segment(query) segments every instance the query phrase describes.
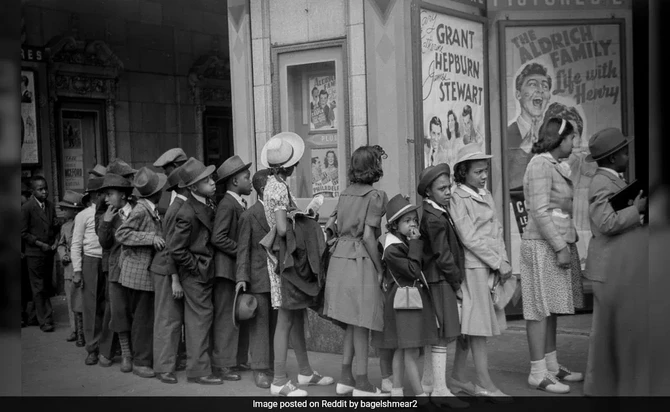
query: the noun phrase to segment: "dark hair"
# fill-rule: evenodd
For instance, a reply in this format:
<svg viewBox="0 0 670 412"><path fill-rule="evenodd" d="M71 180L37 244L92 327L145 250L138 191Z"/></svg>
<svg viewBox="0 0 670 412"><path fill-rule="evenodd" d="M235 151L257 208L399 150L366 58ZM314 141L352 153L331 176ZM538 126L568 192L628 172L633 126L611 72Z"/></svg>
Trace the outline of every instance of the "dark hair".
<svg viewBox="0 0 670 412"><path fill-rule="evenodd" d="M262 194L266 185L268 177L270 174L270 169L263 169L256 172L253 176L252 181L252 185L257 194Z"/></svg>
<svg viewBox="0 0 670 412"><path fill-rule="evenodd" d="M446 130L448 138L450 139L452 138L451 133L449 126L449 116L453 114L455 127L454 126L455 133L455 137L460 137L458 120L453 110L449 109L447 116L447 126Z"/></svg>
<svg viewBox="0 0 670 412"><path fill-rule="evenodd" d="M30 188L33 189L34 189L36 183L40 181L43 181L47 186L48 184L46 178L40 175L36 175L36 176L31 177L30 182Z"/></svg>
<svg viewBox="0 0 670 412"><path fill-rule="evenodd" d="M440 127L440 131L442 131L442 123L440 119L436 116L432 117L429 123L429 132L433 125L436 125Z"/></svg>
<svg viewBox="0 0 670 412"><path fill-rule="evenodd" d="M565 138L571 135L575 130L569 121L565 120L566 123L563 131L560 135L559 132L560 128L564 119L556 118L549 118L540 128L538 141L533 144L532 152L536 154L549 152L557 148Z"/></svg>
<svg viewBox="0 0 670 412"><path fill-rule="evenodd" d="M279 175L290 176L297 165L297 163L294 165L289 167L275 166L270 165L268 169L271 175L275 176Z"/></svg>
<svg viewBox="0 0 670 412"><path fill-rule="evenodd" d="M350 183L372 184L379 181L383 175L383 171L381 165L381 160L386 158L387 156L381 146L376 145L374 146L362 146L355 150L351 158L350 166L348 172L348 176Z"/></svg>
<svg viewBox="0 0 670 412"><path fill-rule="evenodd" d="M459 163L454 166L454 174L453 178L456 183L461 184L465 184L466 180L466 176L469 172L472 161L464 161Z"/></svg>
<svg viewBox="0 0 670 412"><path fill-rule="evenodd" d="M312 164L316 164L318 162L319 158L317 157L312 157Z"/></svg>
<svg viewBox="0 0 670 412"><path fill-rule="evenodd" d="M334 150L331 150L327 151L325 156L324 159L324 167L327 160L329 154L332 153L334 158L334 162L333 167L337 168L338 166L338 162L337 155Z"/></svg>
<svg viewBox="0 0 670 412"><path fill-rule="evenodd" d="M577 133L582 137L584 121L581 116L578 112L575 107L568 107L562 103L554 102L549 105L544 115L544 119L556 118L563 119L569 121L573 121L577 126Z"/></svg>
<svg viewBox="0 0 670 412"><path fill-rule="evenodd" d="M320 98L320 96L325 94L327 98L329 96L328 92L324 89L320 91L319 96Z"/></svg>
<svg viewBox="0 0 670 412"><path fill-rule="evenodd" d="M315 87L311 90L312 95L315 90L318 91L318 89L319 88Z"/></svg>
<svg viewBox="0 0 670 412"><path fill-rule="evenodd" d="M520 91L524 81L526 80L526 78L532 75L541 75L547 77L549 85L549 90L552 86L552 80L548 73L547 69L543 66L537 63L531 63L526 65L516 78L516 90Z"/></svg>
<svg viewBox="0 0 670 412"><path fill-rule="evenodd" d="M463 109L462 116L464 117L468 115L472 118L472 109L470 105L465 105Z"/></svg>

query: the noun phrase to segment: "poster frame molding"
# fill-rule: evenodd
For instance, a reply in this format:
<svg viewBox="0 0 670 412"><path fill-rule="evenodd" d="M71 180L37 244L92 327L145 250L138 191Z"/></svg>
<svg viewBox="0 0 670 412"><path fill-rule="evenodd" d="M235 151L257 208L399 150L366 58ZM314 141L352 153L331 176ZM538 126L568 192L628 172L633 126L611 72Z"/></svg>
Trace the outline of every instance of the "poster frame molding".
<svg viewBox="0 0 670 412"><path fill-rule="evenodd" d="M489 18L475 14L471 14L420 0L413 0L411 6L412 64L414 91L413 95L414 105L414 140L415 174L417 178L424 169L423 138L424 134L422 80L421 20L421 10L423 9L450 16L482 24L483 64L484 88L486 92L487 100L484 104L485 128L486 137L485 144L486 153L491 154L490 94L489 73L489 40L488 35ZM421 204L423 196L417 192L416 197L417 204ZM492 180L489 176L487 182L488 190L491 191Z"/></svg>
<svg viewBox="0 0 670 412"><path fill-rule="evenodd" d="M508 107L507 103L508 87L506 80L507 48L505 31L509 27L541 27L587 25L617 25L619 29L619 52L621 80L621 119L622 131L625 136L630 136L628 117L627 97L627 74L625 18L590 18L586 19L544 19L530 20L526 19L516 20L498 20L499 83L501 100L500 105L501 114L500 118L501 126L501 160L503 200L503 227L506 246L508 251L511 250L511 236L510 201L508 177L509 173L507 162L507 117ZM633 160L630 164L634 166Z"/></svg>
<svg viewBox="0 0 670 412"><path fill-rule="evenodd" d="M42 142L41 140L42 136L41 119L40 106L41 108L40 100L41 94L39 89L40 81L40 70L32 65L39 63L35 62L23 61L21 65L19 74L25 71L33 72L33 85L34 89L33 104L35 108L35 128L37 151L37 162L31 163L23 163L21 159L21 167L24 168L39 168L43 166ZM22 158L21 147L18 155L20 159Z"/></svg>

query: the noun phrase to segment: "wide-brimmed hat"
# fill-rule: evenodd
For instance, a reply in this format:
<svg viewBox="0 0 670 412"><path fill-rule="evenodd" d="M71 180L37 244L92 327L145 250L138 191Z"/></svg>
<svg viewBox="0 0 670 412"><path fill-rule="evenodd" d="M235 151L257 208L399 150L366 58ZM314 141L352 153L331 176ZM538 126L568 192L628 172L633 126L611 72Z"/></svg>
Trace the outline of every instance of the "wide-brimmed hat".
<svg viewBox="0 0 670 412"><path fill-rule="evenodd" d="M70 190L66 190L63 197L63 200L58 203L61 208L84 209L85 207L83 203L83 194Z"/></svg>
<svg viewBox="0 0 670 412"><path fill-rule="evenodd" d="M243 321L251 319L255 317L258 303L256 298L253 295L245 293L240 294L241 290L237 288L235 295L233 305L234 311L232 315L233 319L233 323L236 328L239 327L239 321Z"/></svg>
<svg viewBox="0 0 670 412"><path fill-rule="evenodd" d="M104 176L107 172L107 171L106 167L100 164L96 164L92 169L88 170L88 173L94 175L98 177L104 177Z"/></svg>
<svg viewBox="0 0 670 412"><path fill-rule="evenodd" d="M234 155L226 160L216 171L217 176L216 183L224 181L231 177L235 176L236 174L249 169L253 163L244 163L242 159L238 155Z"/></svg>
<svg viewBox="0 0 670 412"><path fill-rule="evenodd" d="M588 146L590 154L586 158L587 161L591 162L599 160L615 153L632 142L633 138L626 138L620 130L616 128L606 128L596 133L590 138Z"/></svg>
<svg viewBox="0 0 670 412"><path fill-rule="evenodd" d="M465 161L482 160L487 160L492 158L492 156L486 154L481 150L481 146L476 143L470 143L460 148L458 152L457 159L453 166L455 168L457 164Z"/></svg>
<svg viewBox="0 0 670 412"><path fill-rule="evenodd" d="M132 168L129 164L122 160L117 158L110 163L107 167L107 173L111 173L127 178L134 175L138 171Z"/></svg>
<svg viewBox="0 0 670 412"><path fill-rule="evenodd" d="M132 183L126 178L120 175L112 173L107 173L103 179L103 183L99 190L103 190L109 188L125 189L133 187Z"/></svg>
<svg viewBox="0 0 670 412"><path fill-rule="evenodd" d="M295 133L291 132L281 132L266 142L262 149L260 161L264 167L289 167L294 165L299 162L304 153L305 145L303 139Z"/></svg>
<svg viewBox="0 0 670 412"><path fill-rule="evenodd" d="M149 197L161 191L164 187L167 181L167 176L162 173L157 173L146 167L142 167L136 174L133 183L137 193L137 196L144 198Z"/></svg>
<svg viewBox="0 0 670 412"><path fill-rule="evenodd" d="M434 166L430 166L425 169L421 172L419 176L418 193L423 197L425 197L425 191L440 175L445 174L451 175L450 170L450 166L446 163L441 163Z"/></svg>
<svg viewBox="0 0 670 412"><path fill-rule="evenodd" d="M173 148L168 150L159 157L153 164L153 166L158 167L163 167L171 163L186 162L188 158L182 148Z"/></svg>
<svg viewBox="0 0 670 412"><path fill-rule="evenodd" d="M173 191L178 188L179 184L181 181L180 174L181 166L176 168L168 175L167 182L166 191Z"/></svg>
<svg viewBox="0 0 670 412"><path fill-rule="evenodd" d="M390 223L398 219L407 213L415 210L419 208L419 206L412 205L407 197L399 194L390 199L388 203L386 208L386 212L388 217L386 222Z"/></svg>
<svg viewBox="0 0 670 412"><path fill-rule="evenodd" d="M216 170L214 165L206 166L201 162L193 157L190 157L180 168L179 176L181 180L179 184L179 188L184 188L196 183L212 174Z"/></svg>

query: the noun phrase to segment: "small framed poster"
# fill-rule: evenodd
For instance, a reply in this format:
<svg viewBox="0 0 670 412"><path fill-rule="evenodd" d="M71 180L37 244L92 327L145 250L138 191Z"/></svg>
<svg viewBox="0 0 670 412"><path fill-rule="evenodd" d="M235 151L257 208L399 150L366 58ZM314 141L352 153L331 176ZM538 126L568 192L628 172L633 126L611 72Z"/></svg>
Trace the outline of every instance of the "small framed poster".
<svg viewBox="0 0 670 412"><path fill-rule="evenodd" d="M40 151L38 109L38 100L35 71L31 70L23 69L21 73L21 164L28 166L35 166L40 164Z"/></svg>

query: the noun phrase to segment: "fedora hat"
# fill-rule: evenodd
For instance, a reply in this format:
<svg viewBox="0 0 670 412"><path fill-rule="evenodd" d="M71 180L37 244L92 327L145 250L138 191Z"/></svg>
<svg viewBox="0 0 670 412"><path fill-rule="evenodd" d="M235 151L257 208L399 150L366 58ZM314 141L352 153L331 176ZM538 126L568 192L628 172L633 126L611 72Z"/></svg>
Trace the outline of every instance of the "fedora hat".
<svg viewBox="0 0 670 412"><path fill-rule="evenodd" d="M132 177L138 170L134 169L127 163L121 159L117 158L110 163L107 167L107 173L115 174L121 176L125 178Z"/></svg>
<svg viewBox="0 0 670 412"><path fill-rule="evenodd" d="M251 319L255 317L257 308L257 300L254 296L250 294L244 293L240 295L241 289L237 289L235 295L233 304L234 310L233 315L232 313L234 327L239 328L239 321L243 321Z"/></svg>
<svg viewBox="0 0 670 412"><path fill-rule="evenodd" d="M451 175L450 170L450 166L446 163L441 163L434 166L430 166L425 169L420 173L419 178L419 182L417 190L419 194L423 197L425 197L425 191L440 175L445 174Z"/></svg>
<svg viewBox="0 0 670 412"><path fill-rule="evenodd" d="M251 167L252 163L245 164L241 158L237 155L234 155L226 160L216 171L217 176L216 183L224 181L231 177L235 176L236 174L249 169Z"/></svg>
<svg viewBox="0 0 670 412"><path fill-rule="evenodd" d="M408 198L400 194L396 194L388 203L386 208L388 217L386 222L390 223L398 219L407 213L415 210L419 208L419 206L415 206L410 203Z"/></svg>
<svg viewBox="0 0 670 412"><path fill-rule="evenodd" d="M88 174L92 174L98 177L105 177L103 176L107 173L107 169L104 166L100 164L96 164L92 169L88 170Z"/></svg>
<svg viewBox="0 0 670 412"><path fill-rule="evenodd" d="M480 145L476 143L471 143L464 146L459 149L458 154L457 160L453 166L455 168L457 164L465 161L480 160L485 160L490 159L493 157L484 153L481 149Z"/></svg>
<svg viewBox="0 0 670 412"><path fill-rule="evenodd" d="M588 146L590 154L586 157L586 161L593 162L604 158L615 153L632 142L633 138L626 138L620 130L615 128L606 128L596 133L590 138Z"/></svg>
<svg viewBox="0 0 670 412"><path fill-rule="evenodd" d="M179 184L179 188L184 188L196 183L212 174L216 170L214 165L206 166L201 162L193 157L190 157L180 168L179 176L181 181Z"/></svg>
<svg viewBox="0 0 670 412"><path fill-rule="evenodd" d="M117 188L121 189L128 188L133 188L132 183L127 179L120 175L112 173L107 173L103 179L102 185L99 190L110 188Z"/></svg>
<svg viewBox="0 0 670 412"><path fill-rule="evenodd" d="M188 158L182 148L173 148L168 150L159 157L153 164L153 166L158 167L163 167L171 163L175 163L186 162Z"/></svg>
<svg viewBox="0 0 670 412"><path fill-rule="evenodd" d="M66 190L63 197L63 200L57 204L62 208L84 209L85 207L83 203L83 194L70 190Z"/></svg>
<svg viewBox="0 0 670 412"><path fill-rule="evenodd" d="M261 164L265 167L289 167L295 165L301 158L304 152L305 146L303 139L295 133L291 132L281 132L266 142L261 151Z"/></svg>
<svg viewBox="0 0 670 412"><path fill-rule="evenodd" d="M136 190L138 197L147 198L161 191L167 182L167 176L162 173L157 173L146 167L142 167L137 173L132 183Z"/></svg>
<svg viewBox="0 0 670 412"><path fill-rule="evenodd" d="M173 191L178 188L179 184L181 181L180 175L179 175L181 168L181 166L176 168L168 175L167 182L166 191Z"/></svg>
<svg viewBox="0 0 670 412"><path fill-rule="evenodd" d="M96 192L100 190L104 181L104 177L92 177L88 179L88 184L86 189L85 192L86 193Z"/></svg>

